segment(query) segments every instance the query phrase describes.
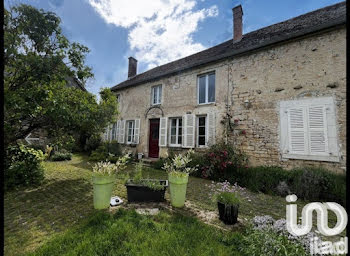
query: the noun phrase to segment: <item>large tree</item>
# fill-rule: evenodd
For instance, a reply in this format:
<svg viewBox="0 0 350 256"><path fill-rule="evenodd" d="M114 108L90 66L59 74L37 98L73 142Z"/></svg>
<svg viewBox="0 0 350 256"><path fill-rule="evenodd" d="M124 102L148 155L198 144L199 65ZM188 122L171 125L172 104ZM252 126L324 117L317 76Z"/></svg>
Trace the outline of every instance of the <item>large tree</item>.
<svg viewBox="0 0 350 256"><path fill-rule="evenodd" d="M101 99L98 104L95 96L88 92L72 87L66 87L66 77L73 77L83 84L93 76L91 68L85 65L85 58L90 49L76 42L71 43L62 33L60 26L60 19L55 13L39 10L31 6L22 4L5 10L4 23L4 56L5 68L4 91L5 99L4 110L5 146L25 137L29 133L38 128L45 128L53 134L71 133L78 132L88 135L100 132L112 121L117 112L117 102L115 97L108 88L101 91Z"/></svg>

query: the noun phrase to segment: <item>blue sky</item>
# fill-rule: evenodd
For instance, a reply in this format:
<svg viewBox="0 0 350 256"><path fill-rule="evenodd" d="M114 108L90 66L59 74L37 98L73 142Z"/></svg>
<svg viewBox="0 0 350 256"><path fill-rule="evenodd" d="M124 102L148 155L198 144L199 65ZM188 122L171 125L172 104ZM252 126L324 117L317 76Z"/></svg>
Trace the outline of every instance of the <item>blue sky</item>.
<svg viewBox="0 0 350 256"><path fill-rule="evenodd" d="M127 78L127 57L132 56L138 59L138 74L154 67L178 59L228 40L232 37L232 8L240 3L243 8L243 34L255 30L342 1L336 0L232 0L97 0L5 0L5 7L23 2L48 11L54 11L62 20L62 28L64 33L70 41L76 41L85 45L91 50L87 57L87 65L92 67L95 78L87 83L86 88L91 92L97 95L101 87L111 87Z"/></svg>

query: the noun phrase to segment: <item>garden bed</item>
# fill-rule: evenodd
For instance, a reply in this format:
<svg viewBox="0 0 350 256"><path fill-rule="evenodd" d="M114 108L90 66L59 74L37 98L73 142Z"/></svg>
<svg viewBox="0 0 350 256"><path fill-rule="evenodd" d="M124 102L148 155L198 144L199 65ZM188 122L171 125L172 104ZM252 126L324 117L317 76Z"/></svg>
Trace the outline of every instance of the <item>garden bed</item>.
<svg viewBox="0 0 350 256"><path fill-rule="evenodd" d="M128 202L161 202L165 201L165 193L166 189L168 186L168 181L166 180L146 179L143 181L147 182L158 183L163 188L159 189L154 189L149 187L149 186L142 184L134 184L132 180L129 180L127 184L125 185L127 189L127 194Z"/></svg>

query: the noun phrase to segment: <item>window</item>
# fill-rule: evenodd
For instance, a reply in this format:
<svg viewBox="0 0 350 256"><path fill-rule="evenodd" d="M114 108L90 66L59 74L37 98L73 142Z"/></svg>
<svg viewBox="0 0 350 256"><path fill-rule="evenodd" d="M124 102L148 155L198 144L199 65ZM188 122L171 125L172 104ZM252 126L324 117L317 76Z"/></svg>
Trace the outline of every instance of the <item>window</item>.
<svg viewBox="0 0 350 256"><path fill-rule="evenodd" d="M280 107L281 136L281 149L283 158L328 161L339 161L337 138L336 129L335 106L332 98L330 97L315 98L299 100L287 101L281 102Z"/></svg>
<svg viewBox="0 0 350 256"><path fill-rule="evenodd" d="M114 123L112 127L111 139L112 141L117 140L116 136L117 130L117 123Z"/></svg>
<svg viewBox="0 0 350 256"><path fill-rule="evenodd" d="M197 119L197 146L200 147L204 147L208 144L206 144L207 138L206 126L207 126L206 122L207 120L206 116L198 116Z"/></svg>
<svg viewBox="0 0 350 256"><path fill-rule="evenodd" d="M135 121L133 120L129 120L131 121L127 121L127 143L129 144L134 143L135 139Z"/></svg>
<svg viewBox="0 0 350 256"><path fill-rule="evenodd" d="M198 77L198 103L200 104L204 104L211 103L215 102L215 73L210 73L208 74L202 75Z"/></svg>
<svg viewBox="0 0 350 256"><path fill-rule="evenodd" d="M171 118L170 121L170 146L182 146L182 118Z"/></svg>
<svg viewBox="0 0 350 256"><path fill-rule="evenodd" d="M151 103L152 105L156 105L161 104L162 92L162 87L163 86L160 85L152 87L151 94Z"/></svg>
<svg viewBox="0 0 350 256"><path fill-rule="evenodd" d="M119 102L120 104L120 98L121 98L120 94L117 94L116 96L118 104Z"/></svg>
<svg viewBox="0 0 350 256"><path fill-rule="evenodd" d="M104 141L108 141L108 136L109 130L108 132L109 129L107 128L109 127L105 128L104 137Z"/></svg>

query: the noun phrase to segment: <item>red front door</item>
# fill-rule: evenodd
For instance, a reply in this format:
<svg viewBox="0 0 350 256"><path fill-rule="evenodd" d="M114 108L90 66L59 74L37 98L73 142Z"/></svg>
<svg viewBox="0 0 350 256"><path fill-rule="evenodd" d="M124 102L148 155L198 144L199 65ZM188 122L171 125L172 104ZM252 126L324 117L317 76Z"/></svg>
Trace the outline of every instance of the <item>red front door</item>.
<svg viewBox="0 0 350 256"><path fill-rule="evenodd" d="M150 124L149 143L149 157L156 158L160 157L159 156L159 119L150 119Z"/></svg>

